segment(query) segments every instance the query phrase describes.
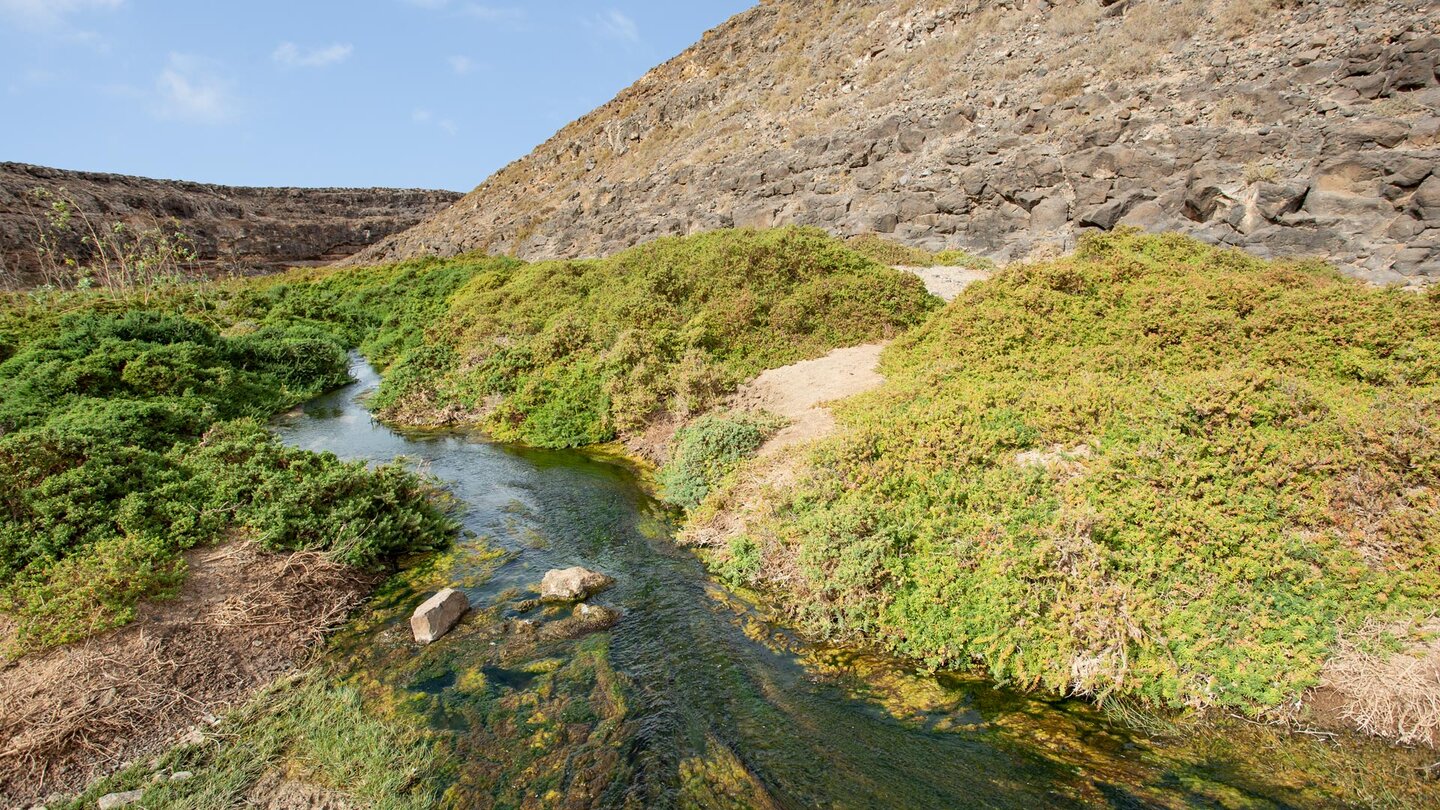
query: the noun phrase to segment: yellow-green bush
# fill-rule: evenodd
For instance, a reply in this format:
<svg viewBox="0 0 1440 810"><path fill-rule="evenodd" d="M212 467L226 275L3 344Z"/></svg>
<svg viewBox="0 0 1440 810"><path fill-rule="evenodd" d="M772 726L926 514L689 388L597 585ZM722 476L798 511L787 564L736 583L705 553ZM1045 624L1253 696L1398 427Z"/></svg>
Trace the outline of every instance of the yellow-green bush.
<svg viewBox="0 0 1440 810"><path fill-rule="evenodd" d="M704 411L738 383L765 369L820 355L833 348L886 338L919 323L936 302L916 278L878 264L817 229L789 228L769 231L725 230L688 237L660 239L605 259L499 265L474 275L450 300L448 314L427 331L427 340L399 358L374 404L383 411L428 414L450 408L484 415L483 426L498 438L546 446L575 446L607 441L621 432L637 430L658 413L668 411L686 416Z"/></svg>
<svg viewBox="0 0 1440 810"><path fill-rule="evenodd" d="M921 328L897 340L882 358L885 386L840 408L846 431L817 450L806 482L785 495L777 516L738 545L770 558L739 563L750 580L762 585L767 571L799 569L799 584L780 594L797 618L822 634L870 637L938 668L982 664L1004 682L1097 694L1123 693L1170 705L1277 706L1314 682L1340 628L1371 617L1432 611L1440 592L1440 305L1435 298L1363 286L1318 265L1263 261L1180 237L1118 232L1088 238L1073 257L1013 268L969 290Z"/></svg>

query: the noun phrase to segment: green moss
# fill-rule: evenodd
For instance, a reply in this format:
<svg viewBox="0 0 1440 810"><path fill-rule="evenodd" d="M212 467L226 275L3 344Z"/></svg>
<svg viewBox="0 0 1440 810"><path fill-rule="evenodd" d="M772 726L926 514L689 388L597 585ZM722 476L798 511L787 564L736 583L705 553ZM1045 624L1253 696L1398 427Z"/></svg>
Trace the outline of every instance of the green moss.
<svg viewBox="0 0 1440 810"><path fill-rule="evenodd" d="M1434 299L1350 283L1322 266L1262 261L1181 238L1118 232L1088 239L1073 258L1013 268L970 290L923 327L897 340L881 359L887 385L840 408L846 431L817 450L808 481L783 496L781 509L743 549L789 550L799 565L800 585L782 594L797 619L824 635L869 637L936 667L961 667L978 660L1003 682L1102 695L1124 694L1167 705L1278 706L1314 682L1340 628L1371 617L1420 614L1440 596L1440 388L1440 311Z"/></svg>

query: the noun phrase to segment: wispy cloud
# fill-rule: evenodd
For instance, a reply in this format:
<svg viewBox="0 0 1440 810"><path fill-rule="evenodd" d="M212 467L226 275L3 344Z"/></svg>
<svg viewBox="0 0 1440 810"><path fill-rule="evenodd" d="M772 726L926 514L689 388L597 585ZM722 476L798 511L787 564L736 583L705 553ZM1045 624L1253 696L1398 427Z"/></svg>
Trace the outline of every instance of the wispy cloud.
<svg viewBox="0 0 1440 810"><path fill-rule="evenodd" d="M435 128L450 136L458 135L459 129L455 122L449 118L436 116L432 111L426 108L417 108L412 113L412 121L418 125Z"/></svg>
<svg viewBox="0 0 1440 810"><path fill-rule="evenodd" d="M94 10L114 10L124 5L124 0L0 0L0 15L14 23L32 28L57 28L65 26L69 18L77 13Z"/></svg>
<svg viewBox="0 0 1440 810"><path fill-rule="evenodd" d="M326 46L307 49L302 49L294 43L286 41L281 43L272 54L273 61L288 67L325 67L345 61L353 53L353 45L346 43L337 43Z"/></svg>
<svg viewBox="0 0 1440 810"><path fill-rule="evenodd" d="M220 124L238 117L239 106L231 92L229 83L215 75L212 64L196 56L171 52L166 66L156 78L156 113L160 118L202 124Z"/></svg>
<svg viewBox="0 0 1440 810"><path fill-rule="evenodd" d="M523 9L515 7L505 7L476 3L466 3L458 10L466 16L489 22L517 22L525 18L525 13Z"/></svg>
<svg viewBox="0 0 1440 810"><path fill-rule="evenodd" d="M475 63L470 57L462 55L455 55L448 57L447 61L452 71L458 75L465 75L471 73L476 67Z"/></svg>
<svg viewBox="0 0 1440 810"><path fill-rule="evenodd" d="M34 68L27 68L12 78L7 84L7 91L11 94L19 94L35 88L54 84L60 77L56 73L46 70Z"/></svg>
<svg viewBox="0 0 1440 810"><path fill-rule="evenodd" d="M612 8L595 16L591 22L591 27L603 36L633 44L638 44L641 40L639 29L635 21L620 11Z"/></svg>

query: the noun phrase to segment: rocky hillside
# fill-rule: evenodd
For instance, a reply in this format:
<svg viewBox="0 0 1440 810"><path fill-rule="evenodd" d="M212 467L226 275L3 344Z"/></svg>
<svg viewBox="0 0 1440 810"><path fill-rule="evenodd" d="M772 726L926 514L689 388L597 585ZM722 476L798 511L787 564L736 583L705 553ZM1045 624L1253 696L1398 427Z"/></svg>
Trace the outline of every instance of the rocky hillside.
<svg viewBox="0 0 1440 810"><path fill-rule="evenodd" d="M1440 40L1435 37L1440 8L1434 0L1080 0L995 2L768 0L706 34L701 41L492 177L446 212L403 234L381 240L356 261L481 249L532 258L605 253L654 237L726 226L812 224L843 234L879 232L928 249L960 247L1004 260L1067 249L1079 230L1130 224L1150 230L1177 230L1267 255L1322 254L1355 275L1381 283L1421 284L1440 275L1440 106Z"/></svg>
<svg viewBox="0 0 1440 810"><path fill-rule="evenodd" d="M97 225L123 223L133 227L149 227L175 220L176 228L191 239L204 269L220 273L264 272L288 266L334 262L382 238L404 230L447 207L461 196L455 192L424 190L262 188L232 187L88 172L74 172L16 163L0 163L0 269L9 280L23 283L35 277L40 267L36 250L44 204L31 193L37 188L66 197ZM60 247L67 255L84 256L87 247L80 241L84 229L76 226Z"/></svg>

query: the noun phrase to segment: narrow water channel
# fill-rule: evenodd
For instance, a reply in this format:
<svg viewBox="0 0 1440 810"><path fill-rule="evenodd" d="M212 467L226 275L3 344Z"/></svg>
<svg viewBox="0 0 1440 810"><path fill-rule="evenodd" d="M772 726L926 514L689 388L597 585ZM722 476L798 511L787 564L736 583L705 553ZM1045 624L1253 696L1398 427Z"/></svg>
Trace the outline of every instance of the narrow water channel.
<svg viewBox="0 0 1440 810"><path fill-rule="evenodd" d="M1205 740L1159 727L1129 728L1081 701L1040 699L997 688L976 677L923 674L868 652L808 646L716 586L694 555L671 544L669 518L623 466L581 453L516 448L458 434L403 434L371 420L363 398L379 384L375 371L357 360L355 384L313 402L275 426L287 443L379 463L401 458L443 482L460 503L465 534L455 550L380 589L371 610L331 645L355 672L450 735L459 767L453 796L470 805L923 808L976 807L1303 807L1348 804L1331 771L1365 772L1376 753L1259 730ZM573 638L533 633L564 616L527 602L547 568L581 565L612 575L618 584L594 600L623 612L611 630ZM410 644L405 622L415 602L446 584L464 587L475 609L455 632L428 648Z"/></svg>

